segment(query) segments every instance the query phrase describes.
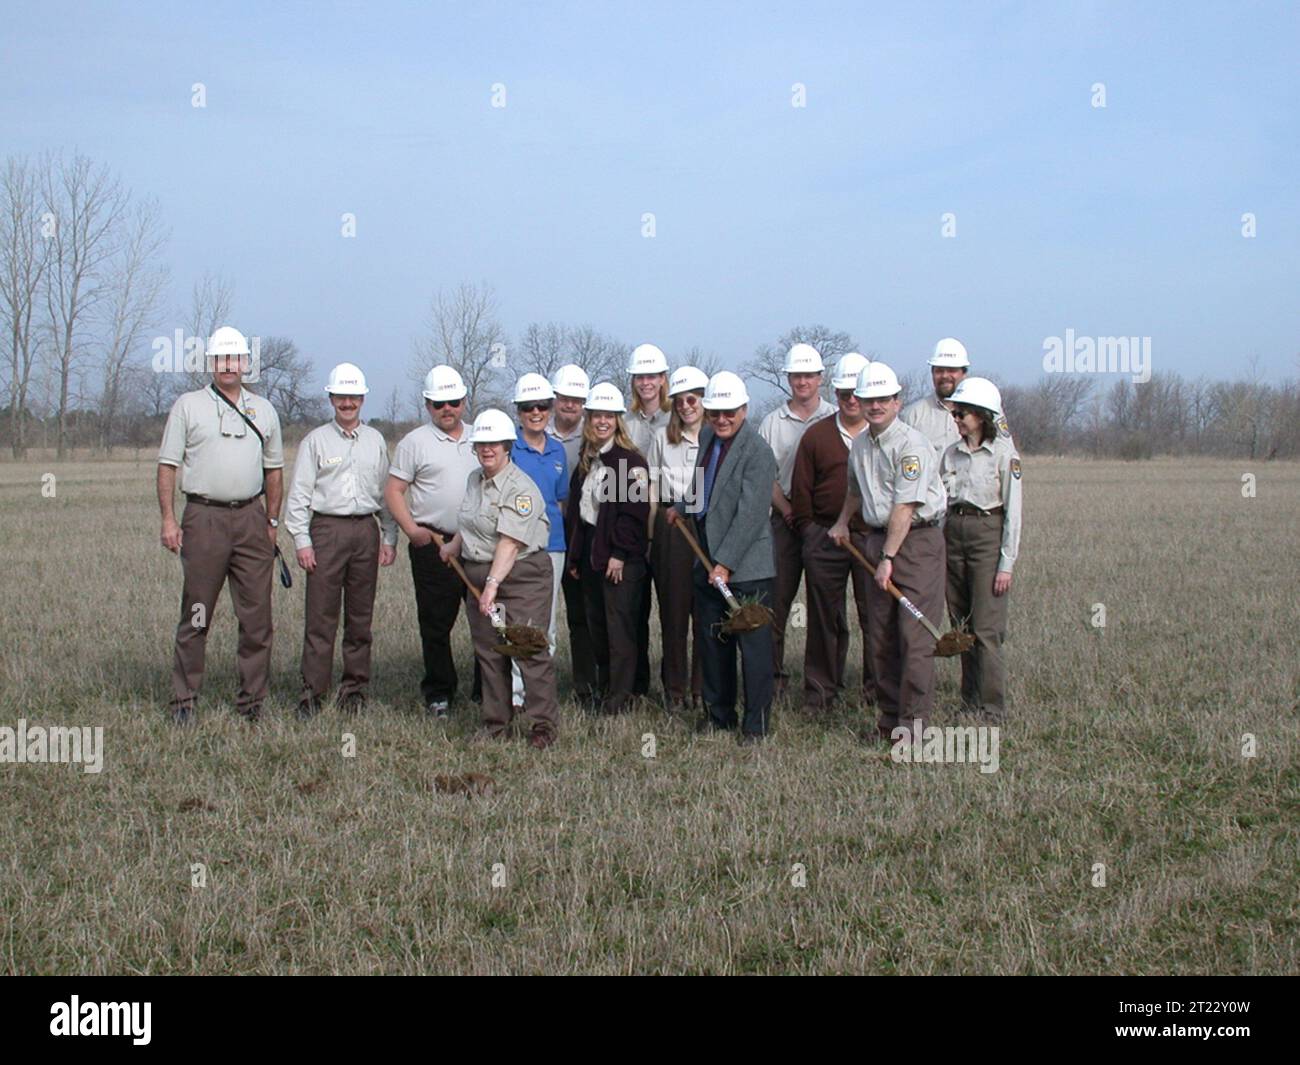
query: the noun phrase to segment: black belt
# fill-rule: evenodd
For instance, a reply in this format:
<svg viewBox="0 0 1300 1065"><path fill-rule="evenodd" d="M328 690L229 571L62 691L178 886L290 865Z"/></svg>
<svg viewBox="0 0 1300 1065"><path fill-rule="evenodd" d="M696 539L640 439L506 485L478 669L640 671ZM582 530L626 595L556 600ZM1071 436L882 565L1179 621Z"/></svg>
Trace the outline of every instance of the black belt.
<svg viewBox="0 0 1300 1065"><path fill-rule="evenodd" d="M1004 514L1004 508L1002 505L986 510L974 506L970 504L959 503L952 505L948 508L950 513L960 516L992 516Z"/></svg>
<svg viewBox="0 0 1300 1065"><path fill-rule="evenodd" d="M338 520L352 520L373 519L378 512L372 512L360 514L337 515L324 513L313 513L314 517L332 518Z"/></svg>
<svg viewBox="0 0 1300 1065"><path fill-rule="evenodd" d="M940 519L934 519L929 521L912 523L909 529L914 529L936 527L940 524ZM888 531L886 527L867 526L866 530L868 534L884 534Z"/></svg>
<svg viewBox="0 0 1300 1065"><path fill-rule="evenodd" d="M233 509L239 509L257 501L261 495L242 500L234 501L224 501L214 500L201 495L186 493L187 502L201 505Z"/></svg>

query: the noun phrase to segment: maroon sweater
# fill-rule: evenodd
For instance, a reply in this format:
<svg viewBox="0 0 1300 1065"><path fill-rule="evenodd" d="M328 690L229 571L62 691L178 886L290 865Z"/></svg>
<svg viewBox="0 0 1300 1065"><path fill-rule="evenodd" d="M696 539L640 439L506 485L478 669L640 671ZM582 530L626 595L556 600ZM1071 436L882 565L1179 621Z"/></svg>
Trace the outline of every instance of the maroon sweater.
<svg viewBox="0 0 1300 1065"><path fill-rule="evenodd" d="M614 498L598 505L596 526L589 526L580 518L580 499L584 477L576 463L571 479L565 518L567 547L566 568L578 567L585 552L593 570L603 574L609 559L645 558L648 549L647 526L649 513L648 468L645 458L637 451L622 449L616 445L600 458L602 463L611 468L608 485Z"/></svg>
<svg viewBox="0 0 1300 1065"><path fill-rule="evenodd" d="M837 520L847 494L848 478L847 468L849 452L842 441L835 415L816 421L803 435L798 446L792 477L791 502L796 526L801 532L809 522L828 528ZM850 516L850 529L855 532L866 531L860 510Z"/></svg>

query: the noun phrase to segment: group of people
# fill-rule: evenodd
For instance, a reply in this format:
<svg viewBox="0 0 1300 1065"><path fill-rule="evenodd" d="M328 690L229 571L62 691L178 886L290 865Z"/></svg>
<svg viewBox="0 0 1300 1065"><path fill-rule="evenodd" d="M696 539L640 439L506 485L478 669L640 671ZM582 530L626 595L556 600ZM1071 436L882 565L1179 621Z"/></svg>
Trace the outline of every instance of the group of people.
<svg viewBox="0 0 1300 1065"><path fill-rule="evenodd" d="M394 563L399 532L407 541L423 655L420 702L434 718L448 717L460 687L451 637L464 603L474 649L474 691L488 735L505 738L518 718L533 748L547 748L557 737L556 626L563 595L575 695L589 712L617 714L649 694L652 597L658 600L662 701L671 712L699 709L701 728L736 731L742 745L768 736L773 699L786 691L785 637L801 578L807 590L802 703L819 711L843 696L849 642L845 587L852 583L864 648L862 701L877 708L880 734L931 716L934 698L934 637L895 599L898 592L934 622L947 612L976 639L962 659L962 709L997 721L1005 711L1007 603L1020 536L1021 467L995 385L969 373L967 350L955 339L940 340L930 361L934 392L904 409L893 369L854 352L841 356L830 373L835 403L823 399L825 365L814 347L795 343L784 359L790 397L755 427L746 383L734 373L670 367L661 349L643 343L630 355L631 398L569 364L550 377L526 372L514 384L514 416L490 408L467 420L465 383L453 366L433 366L422 389L428 420L401 439L391 459L383 435L360 420L367 388L363 371L347 362L332 369L326 387L335 417L303 438L286 490L280 424L272 404L243 388L251 354L242 333L223 326L208 341L213 382L176 400L164 430L157 477L163 544L183 561L182 612L176 635L171 714L180 723L191 719L202 679L206 638L221 587L228 578L239 626L237 711L256 720L267 697L272 626L271 591L281 508L307 586L298 716L316 715L331 691L335 642L342 613L342 673L336 703L352 713L363 708L370 678L373 611L379 569ZM545 632L545 651L508 655L506 626L528 626ZM731 631L726 622L738 602L770 606L773 623ZM178 470L186 505L179 524L173 512Z"/></svg>

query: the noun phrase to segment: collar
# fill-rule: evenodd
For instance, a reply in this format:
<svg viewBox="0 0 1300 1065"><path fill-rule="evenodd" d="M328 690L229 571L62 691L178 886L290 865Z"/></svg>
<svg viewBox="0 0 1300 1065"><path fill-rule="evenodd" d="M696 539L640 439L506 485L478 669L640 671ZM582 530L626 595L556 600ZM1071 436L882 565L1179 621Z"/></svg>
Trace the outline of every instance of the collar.
<svg viewBox="0 0 1300 1065"><path fill-rule="evenodd" d="M545 431L547 435L560 442L565 442L582 436L583 427L581 417L573 431L567 435L562 435L555 426L553 422L548 425Z"/></svg>
<svg viewBox="0 0 1300 1065"><path fill-rule="evenodd" d="M540 450L527 442L523 429L520 426L517 430L516 445L520 446L537 455L545 456L547 452L554 450L557 445L555 439L549 436L545 429L543 432L543 442Z"/></svg>
<svg viewBox="0 0 1300 1065"><path fill-rule="evenodd" d="M961 436L956 443L959 450L969 455L973 455L974 453L967 444L964 436ZM992 454L994 450L992 441L984 440L973 450L985 450Z"/></svg>
<svg viewBox="0 0 1300 1065"><path fill-rule="evenodd" d="M900 434L906 435L906 427L902 420L901 415L897 415L894 420L879 436L870 436L871 442L881 448L892 442ZM870 435L870 425L865 431Z"/></svg>
<svg viewBox="0 0 1300 1065"><path fill-rule="evenodd" d="M335 417L330 423L339 435L345 439L355 440L359 438L364 427L364 423L359 421L356 428L350 433L344 430Z"/></svg>
<svg viewBox="0 0 1300 1065"><path fill-rule="evenodd" d="M432 431L436 438L448 442L459 444L467 442L469 436L468 432L469 428L462 420L461 425L461 433L460 437L452 437L432 422L425 423Z"/></svg>
<svg viewBox="0 0 1300 1065"><path fill-rule="evenodd" d="M784 401L778 409L782 417L802 423L806 423L815 419L824 414L830 405L826 400L819 395L817 408L806 418L801 418L794 413L789 404L789 400ZM831 410L836 410L832 406Z"/></svg>
<svg viewBox="0 0 1300 1065"><path fill-rule="evenodd" d="M483 475L482 482L485 487L490 486L499 491L502 489L513 464L512 460L508 459L504 466L494 475L490 477ZM480 465L480 473L484 473Z"/></svg>
<svg viewBox="0 0 1300 1065"><path fill-rule="evenodd" d="M942 400L937 394L932 392L930 396L934 406L947 414L951 415L951 408L947 404L949 401Z"/></svg>

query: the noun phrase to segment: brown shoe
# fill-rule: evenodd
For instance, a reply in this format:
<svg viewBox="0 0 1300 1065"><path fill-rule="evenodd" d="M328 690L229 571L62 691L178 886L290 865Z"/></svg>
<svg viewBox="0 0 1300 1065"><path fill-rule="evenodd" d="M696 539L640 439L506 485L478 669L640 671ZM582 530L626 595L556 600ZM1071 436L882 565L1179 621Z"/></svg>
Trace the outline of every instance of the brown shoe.
<svg viewBox="0 0 1300 1065"><path fill-rule="evenodd" d="M528 742L530 747L539 750L543 750L552 745L555 741L555 736L551 733L539 730L531 733Z"/></svg>

